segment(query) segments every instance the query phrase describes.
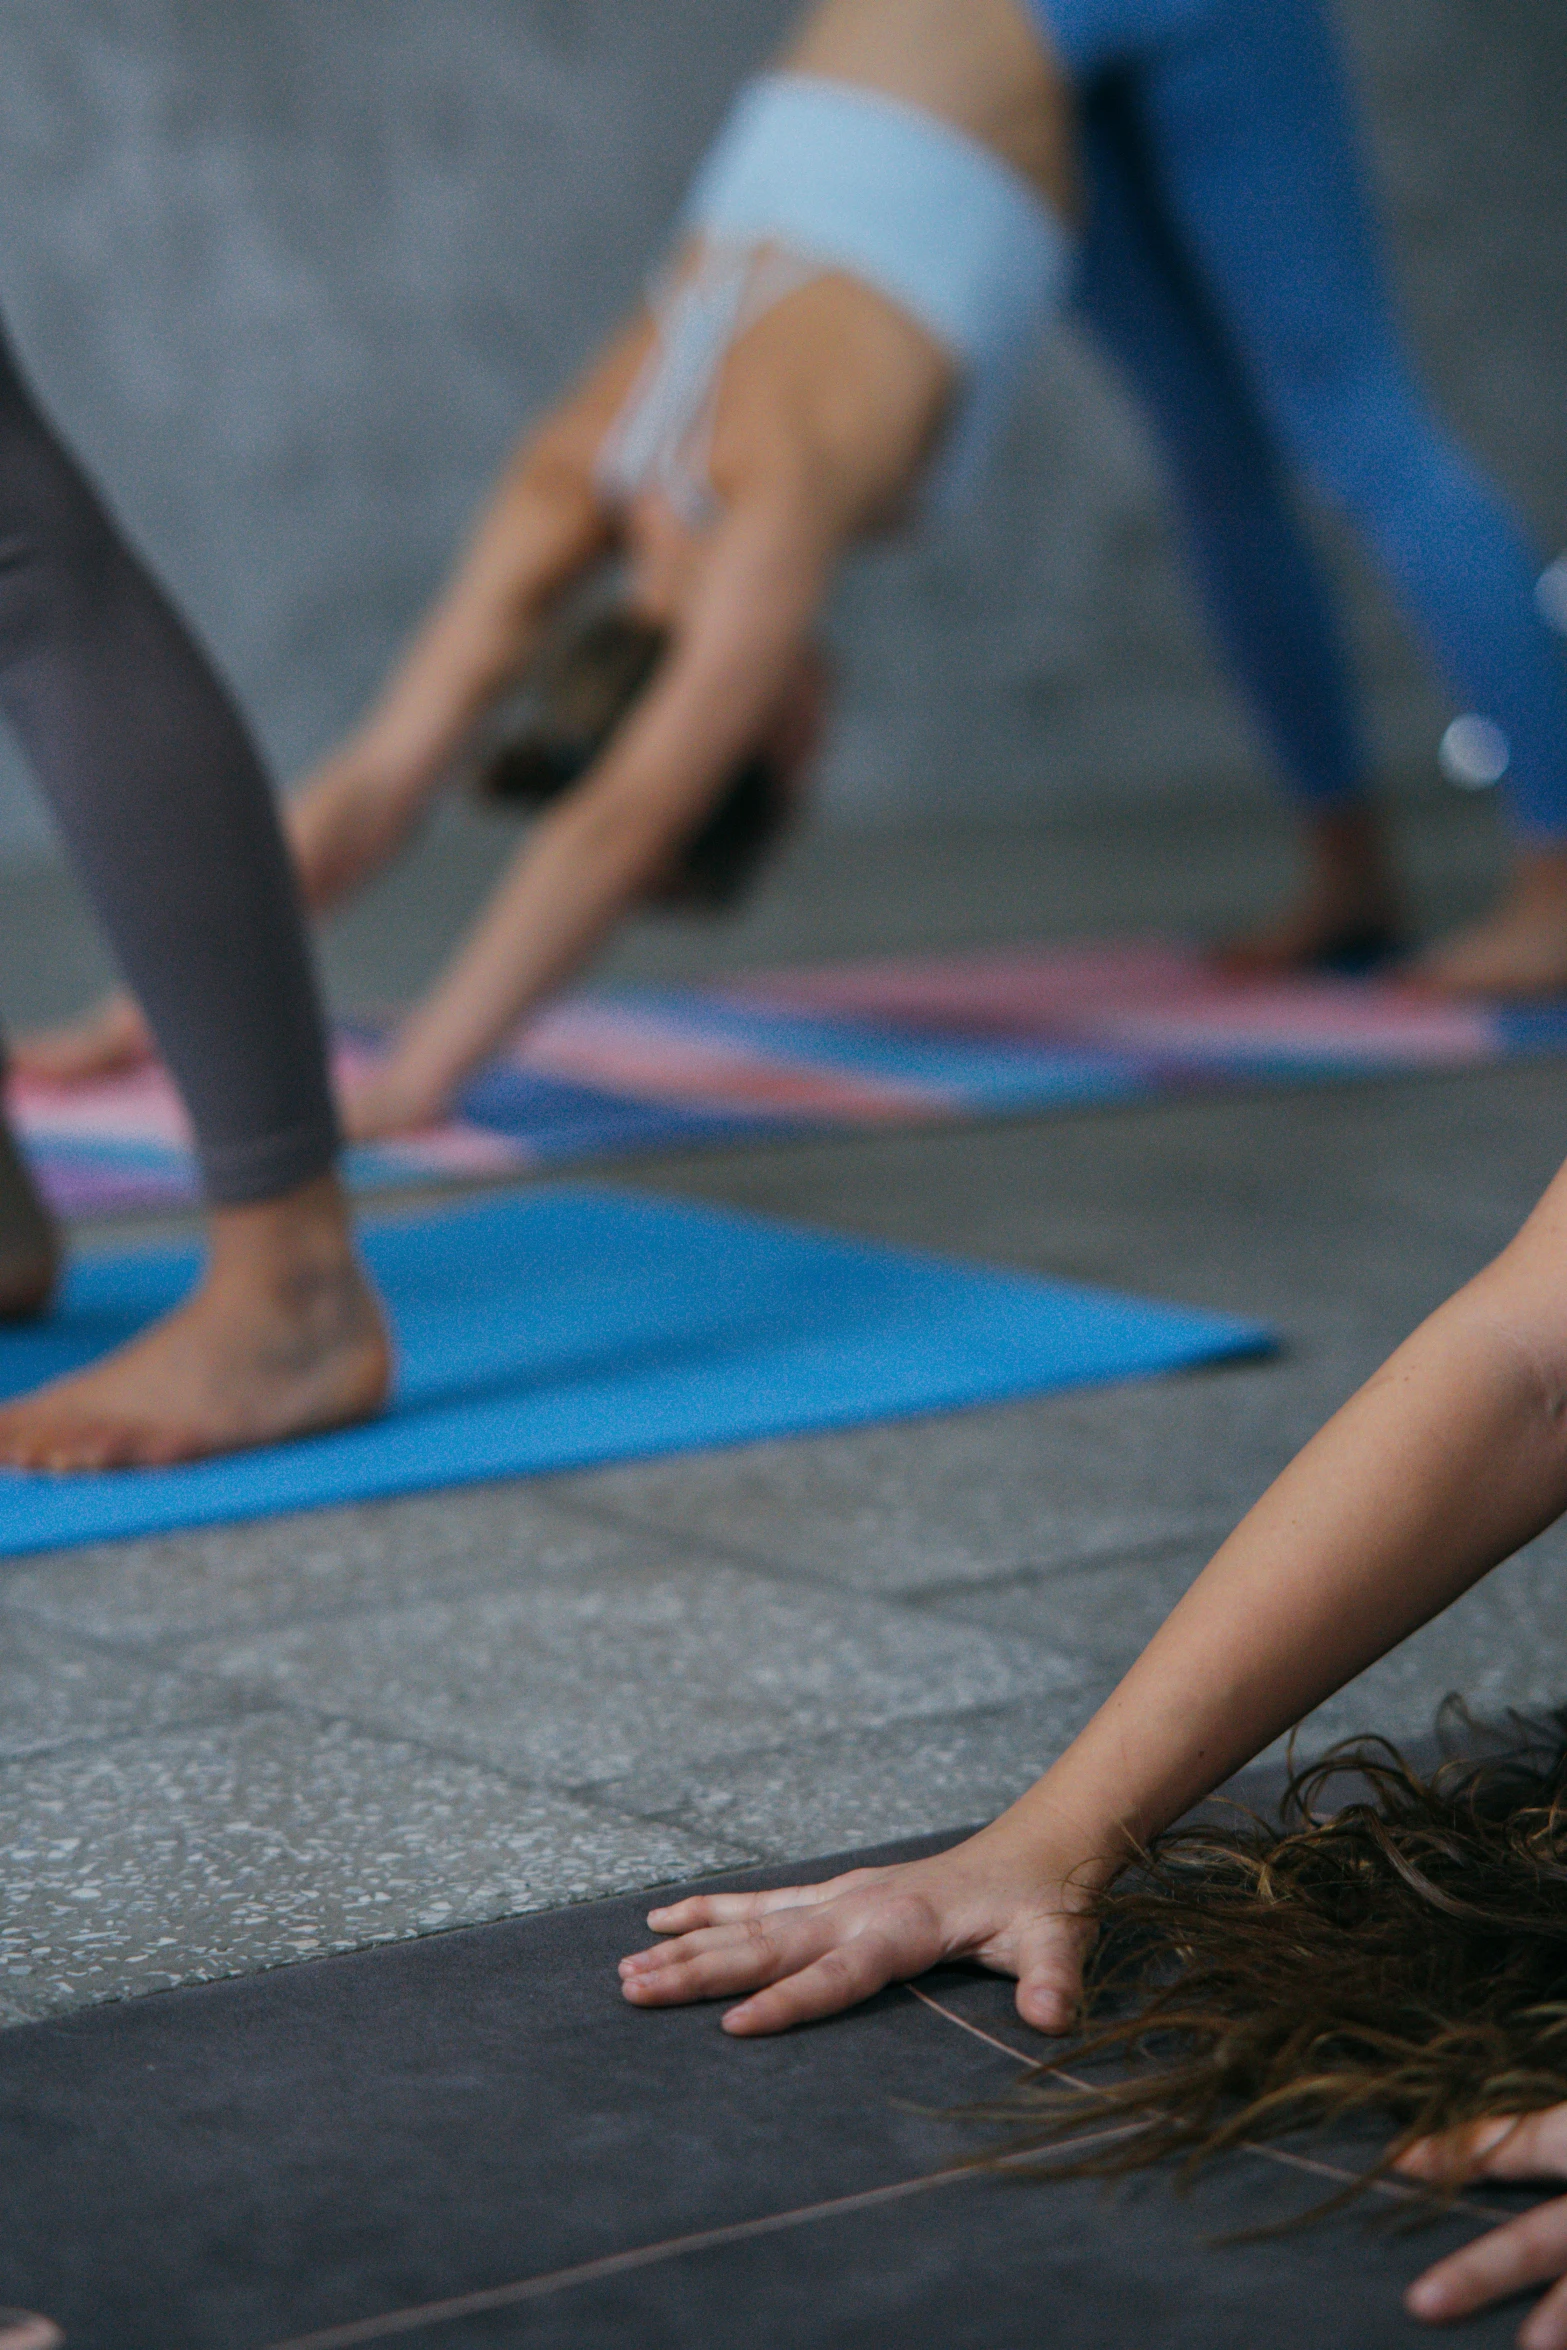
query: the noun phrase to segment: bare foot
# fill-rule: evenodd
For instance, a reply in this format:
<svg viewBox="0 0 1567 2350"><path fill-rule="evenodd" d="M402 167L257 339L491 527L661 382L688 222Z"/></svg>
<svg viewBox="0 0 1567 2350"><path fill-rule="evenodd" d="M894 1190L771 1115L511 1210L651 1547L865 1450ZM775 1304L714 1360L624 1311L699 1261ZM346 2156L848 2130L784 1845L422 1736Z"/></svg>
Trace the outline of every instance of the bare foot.
<svg viewBox="0 0 1567 2350"><path fill-rule="evenodd" d="M1399 945L1402 925L1399 899L1380 822L1369 809L1353 809L1319 817L1307 826L1308 875L1300 892L1275 919L1218 947L1210 958L1214 966L1229 977L1268 977L1305 969L1361 969L1392 952Z"/></svg>
<svg viewBox="0 0 1567 2350"><path fill-rule="evenodd" d="M1411 966L1408 976L1420 985L1444 994L1471 994L1510 998L1540 998L1567 993L1567 850L1538 850L1521 854L1511 885L1499 904L1477 922L1431 948Z"/></svg>
<svg viewBox="0 0 1567 2350"><path fill-rule="evenodd" d="M32 1318L45 1309L59 1276L60 1247L57 1229L37 1190L27 1165L0 1113L0 1322Z"/></svg>
<svg viewBox="0 0 1567 2350"><path fill-rule="evenodd" d="M120 1073L152 1060L155 1048L141 1011L132 998L117 993L78 1020L18 1040L12 1049L11 1064L20 1075L68 1086Z"/></svg>
<svg viewBox="0 0 1567 2350"><path fill-rule="evenodd" d="M164 1320L105 1360L0 1409L0 1460L21 1468L69 1471L166 1464L235 1451L367 1418L383 1405L390 1380L390 1347L380 1310L355 1253L346 1206L335 1177L325 1175L276 1201L215 1212L209 1268L194 1294Z"/></svg>

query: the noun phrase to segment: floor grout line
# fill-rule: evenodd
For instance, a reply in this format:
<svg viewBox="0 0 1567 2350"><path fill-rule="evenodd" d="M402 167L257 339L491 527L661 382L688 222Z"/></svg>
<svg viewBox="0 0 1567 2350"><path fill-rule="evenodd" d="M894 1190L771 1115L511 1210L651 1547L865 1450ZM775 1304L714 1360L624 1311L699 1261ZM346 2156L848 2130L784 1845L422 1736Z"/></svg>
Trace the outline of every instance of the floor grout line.
<svg viewBox="0 0 1567 2350"><path fill-rule="evenodd" d="M913 1997L935 2014L1031 2070L1045 2070L1051 2079L1082 2093L1092 2094L1092 2084L1056 2066L1041 2065L1039 2060L969 2021L911 1982L903 1986ZM1234 2150L1283 2166L1349 2184L1356 2182L1357 2174L1333 2164L1258 2141L1241 2140ZM1388 2177L1370 2181L1369 2190L1409 2204L1428 2201L1422 2190ZM1443 2212L1459 2211L1494 2225L1500 2215L1494 2210L1457 2195L1442 2205Z"/></svg>

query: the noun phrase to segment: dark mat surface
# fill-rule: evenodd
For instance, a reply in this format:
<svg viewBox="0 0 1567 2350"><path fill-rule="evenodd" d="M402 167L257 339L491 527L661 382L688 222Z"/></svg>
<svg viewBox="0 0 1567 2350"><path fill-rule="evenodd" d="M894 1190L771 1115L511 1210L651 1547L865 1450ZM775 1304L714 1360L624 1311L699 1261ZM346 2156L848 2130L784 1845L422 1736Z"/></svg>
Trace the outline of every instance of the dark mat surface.
<svg viewBox="0 0 1567 2350"><path fill-rule="evenodd" d="M72 2350L272 2350L283 2343L428 2342L432 2349L769 2346L1160 2345L1380 2346L1432 2339L1401 2314L1402 2285L1516 2199L1492 2193L1418 2232L1400 2232L1392 2200L1275 2243L1219 2249L1213 2237L1282 2219L1338 2182L1279 2154L1238 2153L1185 2199L1161 2175L1116 2188L943 2174L978 2140L941 2111L997 2092L1042 2046L1017 2023L1007 1982L949 1968L819 2028L742 2046L722 2037L715 2007L640 2013L619 2000L613 1962L643 1938L641 1896L520 1919L88 2011L0 2034L0 2302L49 2314ZM1513 2340L1514 2308L1474 2321L1457 2338L1480 2346ZM1312 2165L1362 2162L1367 2147L1312 2142ZM844 1864L819 1862L728 1881L775 1883Z"/></svg>

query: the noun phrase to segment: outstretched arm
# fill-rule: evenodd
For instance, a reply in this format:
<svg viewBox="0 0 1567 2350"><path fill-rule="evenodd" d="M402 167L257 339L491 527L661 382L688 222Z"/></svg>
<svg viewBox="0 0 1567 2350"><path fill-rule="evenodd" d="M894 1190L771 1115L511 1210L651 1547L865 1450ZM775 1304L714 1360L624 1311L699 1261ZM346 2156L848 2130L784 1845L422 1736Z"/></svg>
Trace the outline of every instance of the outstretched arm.
<svg viewBox="0 0 1567 2350"><path fill-rule="evenodd" d="M599 444L646 354L652 326L642 313L605 353L569 398L516 452L455 571L376 703L350 739L307 779L291 802L288 821L306 901L320 911L349 893L389 859L427 805L475 724L526 665L553 598L609 545L610 521L597 492L593 468Z"/></svg>
<svg viewBox="0 0 1567 2350"><path fill-rule="evenodd" d="M971 1956L1019 1978L1019 2013L1045 2032L1069 2029L1079 2001L1085 1906L1137 1849L1354 1675L1395 1645L1567 1509L1567 1169L1563 1169L1511 1247L1419 1329L1285 1470L1216 1555L1109 1699L1058 1762L992 1827L940 1858L815 1886L756 1895L695 1897L648 1920L667 1940L621 1963L625 1995L644 2005L744 1994L723 2021L731 2032L764 2033L837 2010L944 1957Z"/></svg>

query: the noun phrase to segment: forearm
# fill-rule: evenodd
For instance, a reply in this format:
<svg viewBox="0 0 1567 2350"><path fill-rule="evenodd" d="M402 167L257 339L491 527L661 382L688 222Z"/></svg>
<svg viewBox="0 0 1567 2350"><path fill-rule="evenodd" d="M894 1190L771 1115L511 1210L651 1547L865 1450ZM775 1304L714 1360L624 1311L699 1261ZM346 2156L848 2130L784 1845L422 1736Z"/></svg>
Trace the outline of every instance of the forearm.
<svg viewBox="0 0 1567 2350"><path fill-rule="evenodd" d="M400 1032L395 1049L396 1082L435 1113L538 1004L562 984L589 957L654 872L662 856L666 828L628 808L624 825L583 824L581 810L568 804L544 818L450 967Z"/></svg>
<svg viewBox="0 0 1567 2350"><path fill-rule="evenodd" d="M774 709L819 599L833 547L828 531L806 529L786 489L733 513L718 532L700 606L675 651L592 775L541 820L509 875L454 963L397 1039L391 1080L399 1094L434 1112L530 1009L578 968L626 909L640 898L705 812Z"/></svg>
<svg viewBox="0 0 1567 2350"><path fill-rule="evenodd" d="M1093 1721L1007 1820L1059 1850L1062 1831L1099 1873L1109 1873L1132 1845L1145 1842L1347 1681L1417 1628L1567 1508L1567 1236L1561 1176L1512 1250L1431 1318L1300 1454L1227 1541Z"/></svg>
<svg viewBox="0 0 1567 2350"><path fill-rule="evenodd" d="M524 665L550 602L568 580L608 548L611 526L595 492L593 470L600 441L646 354L651 327L640 314L562 411L515 452L455 571L355 738L357 757L387 785L417 794L434 782L487 708Z"/></svg>

